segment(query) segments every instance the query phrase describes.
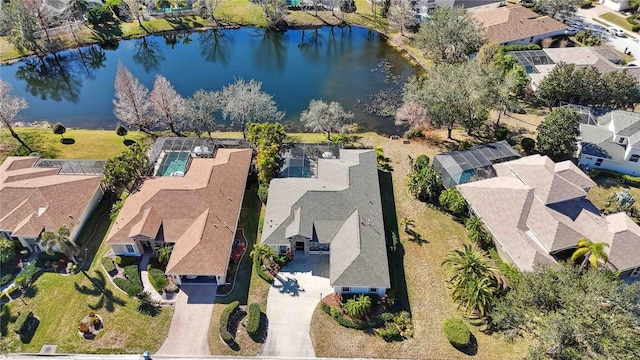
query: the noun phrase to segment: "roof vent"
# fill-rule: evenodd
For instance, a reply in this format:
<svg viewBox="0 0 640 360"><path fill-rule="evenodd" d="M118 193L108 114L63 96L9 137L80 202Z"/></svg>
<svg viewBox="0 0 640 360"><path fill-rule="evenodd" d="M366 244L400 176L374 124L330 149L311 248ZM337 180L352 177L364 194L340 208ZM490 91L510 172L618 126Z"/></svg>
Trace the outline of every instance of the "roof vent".
<svg viewBox="0 0 640 360"><path fill-rule="evenodd" d="M40 216L46 211L47 207L41 207L39 208L38 209L37 215L38 217Z"/></svg>

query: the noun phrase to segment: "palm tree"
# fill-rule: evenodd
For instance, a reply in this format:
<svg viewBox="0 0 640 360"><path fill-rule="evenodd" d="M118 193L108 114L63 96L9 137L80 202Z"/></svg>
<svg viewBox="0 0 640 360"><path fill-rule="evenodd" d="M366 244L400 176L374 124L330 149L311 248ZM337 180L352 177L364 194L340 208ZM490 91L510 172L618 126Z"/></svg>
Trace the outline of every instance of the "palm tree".
<svg viewBox="0 0 640 360"><path fill-rule="evenodd" d="M278 253L274 249L267 245L263 244L255 244L250 254L250 255L254 260L258 260L262 264L269 268L274 264L277 257L278 257Z"/></svg>
<svg viewBox="0 0 640 360"><path fill-rule="evenodd" d="M356 319L360 319L364 317L368 313L371 308L371 297L360 294L357 298L352 298L348 300L344 307L345 312L351 317Z"/></svg>
<svg viewBox="0 0 640 360"><path fill-rule="evenodd" d="M578 248L572 255L571 260L575 262L577 260L582 257L584 257L581 266L586 269L588 262L592 268L596 268L598 264L598 260L602 260L605 265L608 261L608 256L604 250L604 248L610 246L605 243L594 243L587 239L582 238L577 241Z"/></svg>
<svg viewBox="0 0 640 360"><path fill-rule="evenodd" d="M168 244L164 244L164 245L156 247L155 250L155 254L161 264L167 265L171 255L173 248L173 246Z"/></svg>
<svg viewBox="0 0 640 360"><path fill-rule="evenodd" d="M77 264L75 257L79 255L81 249L69 238L70 234L70 230L67 226L63 225L59 228L57 233L47 231L41 234L39 244L44 247L47 254L53 255L54 251L53 252L54 247L58 249L58 251L62 253L72 261Z"/></svg>
<svg viewBox="0 0 640 360"><path fill-rule="evenodd" d="M401 221L400 226L401 227L402 227L404 232L407 233L410 231L410 228L415 226L415 220L414 220L410 218L406 217Z"/></svg>
<svg viewBox="0 0 640 360"><path fill-rule="evenodd" d="M503 277L493 261L489 258L487 253L474 244L465 244L463 250L456 250L447 254L442 264L446 274L449 278L449 282L452 288L452 297L460 306L465 308L467 315L477 315L483 318L491 308L491 305L499 289L505 286Z"/></svg>

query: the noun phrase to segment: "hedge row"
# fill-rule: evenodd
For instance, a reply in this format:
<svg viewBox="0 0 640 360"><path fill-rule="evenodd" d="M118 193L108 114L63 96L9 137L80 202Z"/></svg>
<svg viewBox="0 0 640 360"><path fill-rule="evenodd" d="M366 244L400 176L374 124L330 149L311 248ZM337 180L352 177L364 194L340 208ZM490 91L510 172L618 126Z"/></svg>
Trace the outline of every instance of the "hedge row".
<svg viewBox="0 0 640 360"><path fill-rule="evenodd" d="M159 269L152 268L148 270L149 280L152 285L155 289L157 291L161 293L168 284L168 282L166 277L163 271Z"/></svg>
<svg viewBox="0 0 640 360"><path fill-rule="evenodd" d="M104 268L107 273L111 273L115 270L115 266L112 259L109 257L103 257L101 260L101 262Z"/></svg>
<svg viewBox="0 0 640 360"><path fill-rule="evenodd" d="M14 274L12 273L8 273L0 277L0 286L4 285L10 282L14 278Z"/></svg>
<svg viewBox="0 0 640 360"><path fill-rule="evenodd" d="M271 275L266 273L263 271L260 263L259 260L254 259L253 262L254 271L264 280L269 283L273 283L274 279Z"/></svg>
<svg viewBox="0 0 640 360"><path fill-rule="evenodd" d="M34 315L31 311L24 311L19 314L19 315L14 324L14 332L18 334L22 334L26 325L28 320Z"/></svg>
<svg viewBox="0 0 640 360"><path fill-rule="evenodd" d="M540 50L542 49L540 45L536 44L529 44L527 45L506 45L502 46L503 51L506 52L513 51L534 50Z"/></svg>
<svg viewBox="0 0 640 360"><path fill-rule="evenodd" d="M140 277L138 265L129 265L124 268L125 278L127 279L119 278L114 279L114 283L123 290L130 296L135 296L143 290L143 285Z"/></svg>
<svg viewBox="0 0 640 360"><path fill-rule="evenodd" d="M230 316L236 309L239 305L239 301L235 301L226 306L220 316L219 326L219 330L220 336L223 341L228 344L232 344L234 340L234 336L228 331L229 320Z"/></svg>
<svg viewBox="0 0 640 360"><path fill-rule="evenodd" d="M248 318L246 328L248 335L255 335L259 332L261 313L260 305L256 303L251 303L248 308Z"/></svg>
<svg viewBox="0 0 640 360"><path fill-rule="evenodd" d="M454 347L459 348L463 348L468 346L471 338L471 334L466 325L461 319L457 318L447 318L444 324L444 331L446 336L448 340Z"/></svg>
<svg viewBox="0 0 640 360"><path fill-rule="evenodd" d="M605 169L594 169L589 172L589 177L596 178L602 175L608 175L614 178L621 179L624 184L629 185L635 187L640 187L640 177L636 177L629 175L623 174Z"/></svg>
<svg viewBox="0 0 640 360"><path fill-rule="evenodd" d="M136 263L139 259L138 257L130 256L116 256L115 261L116 264L120 266L125 267Z"/></svg>
<svg viewBox="0 0 640 360"><path fill-rule="evenodd" d="M375 317L367 321L358 322L358 323L352 321L343 316L340 311L332 311L332 307L324 303L321 303L321 309L326 313L335 319L338 324L345 327L358 330L362 330L377 327L383 324L385 322L379 317Z"/></svg>

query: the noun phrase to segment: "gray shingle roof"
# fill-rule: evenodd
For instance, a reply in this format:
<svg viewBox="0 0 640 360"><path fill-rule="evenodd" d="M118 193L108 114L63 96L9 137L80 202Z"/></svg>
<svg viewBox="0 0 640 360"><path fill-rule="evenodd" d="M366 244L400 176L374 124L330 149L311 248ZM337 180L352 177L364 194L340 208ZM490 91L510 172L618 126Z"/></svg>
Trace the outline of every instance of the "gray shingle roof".
<svg viewBox="0 0 640 360"><path fill-rule="evenodd" d="M325 244L331 244L330 259L330 281L332 286L367 287L389 288L390 284L387 254L375 152L371 150L340 150L340 159L318 159L318 178L293 178L275 179L270 183L269 196L262 236L262 242L270 245L283 245L290 244L288 238L295 235L301 235Z"/></svg>

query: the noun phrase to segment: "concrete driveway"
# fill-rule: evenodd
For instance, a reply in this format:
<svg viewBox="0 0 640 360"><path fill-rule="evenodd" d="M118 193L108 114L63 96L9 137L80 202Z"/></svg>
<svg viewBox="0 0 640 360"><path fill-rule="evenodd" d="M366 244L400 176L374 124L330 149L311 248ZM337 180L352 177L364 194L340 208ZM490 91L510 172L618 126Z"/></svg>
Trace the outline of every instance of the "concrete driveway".
<svg viewBox="0 0 640 360"><path fill-rule="evenodd" d="M298 357L314 357L315 353L309 335L309 331L312 315L320 299L333 291L329 284L329 255L306 255L298 251L293 261L280 271L269 291L267 303L268 333L260 354L264 356Z"/></svg>
<svg viewBox="0 0 640 360"><path fill-rule="evenodd" d="M214 304L217 286L207 285L183 285L177 297L177 301L167 337L161 348L157 351L156 355L191 356L206 356L210 355L208 343L208 332L210 319Z"/></svg>

